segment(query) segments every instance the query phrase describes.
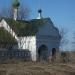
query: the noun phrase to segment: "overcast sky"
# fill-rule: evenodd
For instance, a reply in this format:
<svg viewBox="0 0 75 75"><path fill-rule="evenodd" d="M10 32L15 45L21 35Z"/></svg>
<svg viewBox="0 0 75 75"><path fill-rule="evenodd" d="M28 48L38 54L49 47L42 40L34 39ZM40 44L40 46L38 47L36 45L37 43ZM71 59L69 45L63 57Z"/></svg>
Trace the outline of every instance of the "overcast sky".
<svg viewBox="0 0 75 75"><path fill-rule="evenodd" d="M42 16L45 17L50 17L53 22L55 25L55 26L60 27L61 27L65 28L68 32L67 33L68 37L67 37L70 41L70 43L73 39L72 40L73 35L72 37L73 33L74 31L75 33L75 0L19 0L21 3L21 5L25 5L25 6L29 7L30 11L30 16L31 14L30 18L37 18L38 14L37 12L39 8L41 8L43 12L42 11ZM4 8L8 8L11 4L12 0L0 0L0 11ZM67 48L71 48L72 47L69 42L69 47Z"/></svg>

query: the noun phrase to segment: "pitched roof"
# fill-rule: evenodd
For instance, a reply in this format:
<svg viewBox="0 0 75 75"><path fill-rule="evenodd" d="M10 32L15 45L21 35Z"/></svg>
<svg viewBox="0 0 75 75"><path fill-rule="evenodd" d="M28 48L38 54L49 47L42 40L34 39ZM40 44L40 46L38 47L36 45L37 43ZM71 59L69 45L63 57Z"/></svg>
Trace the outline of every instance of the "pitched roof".
<svg viewBox="0 0 75 75"><path fill-rule="evenodd" d="M39 20L36 19L28 21L18 20L16 21L12 19L5 19L6 21L9 25L14 31L17 35L18 36L32 36L36 35L37 32L39 27L43 26L45 23L45 19L39 19L41 20L37 19Z"/></svg>

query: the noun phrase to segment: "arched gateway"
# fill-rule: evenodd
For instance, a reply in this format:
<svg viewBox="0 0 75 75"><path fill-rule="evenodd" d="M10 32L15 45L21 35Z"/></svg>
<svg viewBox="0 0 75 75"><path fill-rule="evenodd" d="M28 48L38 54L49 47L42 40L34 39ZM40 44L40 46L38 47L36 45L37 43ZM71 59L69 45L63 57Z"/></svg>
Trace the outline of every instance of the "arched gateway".
<svg viewBox="0 0 75 75"><path fill-rule="evenodd" d="M46 45L41 45L38 50L38 59L41 60L47 60L48 58L48 49Z"/></svg>

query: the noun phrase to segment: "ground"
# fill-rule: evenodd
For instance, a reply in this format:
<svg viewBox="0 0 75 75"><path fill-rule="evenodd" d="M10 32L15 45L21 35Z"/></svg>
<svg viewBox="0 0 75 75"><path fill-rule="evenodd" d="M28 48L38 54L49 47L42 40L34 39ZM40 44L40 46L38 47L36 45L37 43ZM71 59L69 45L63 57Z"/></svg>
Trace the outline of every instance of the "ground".
<svg viewBox="0 0 75 75"><path fill-rule="evenodd" d="M0 64L0 75L75 75L75 64L73 63L55 63L41 62L20 62L16 63L18 62L14 63L15 62L11 63Z"/></svg>

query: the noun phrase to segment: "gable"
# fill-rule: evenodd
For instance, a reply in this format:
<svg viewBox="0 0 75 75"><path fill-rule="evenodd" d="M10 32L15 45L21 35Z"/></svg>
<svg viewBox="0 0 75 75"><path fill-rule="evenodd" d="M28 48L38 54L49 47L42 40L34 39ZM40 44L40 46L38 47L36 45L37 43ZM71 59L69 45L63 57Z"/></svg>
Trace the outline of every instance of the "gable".
<svg viewBox="0 0 75 75"><path fill-rule="evenodd" d="M52 36L60 38L59 30L55 27L51 20L49 19L50 18L46 19L46 22L44 26L39 28L39 32L36 34L39 35Z"/></svg>

